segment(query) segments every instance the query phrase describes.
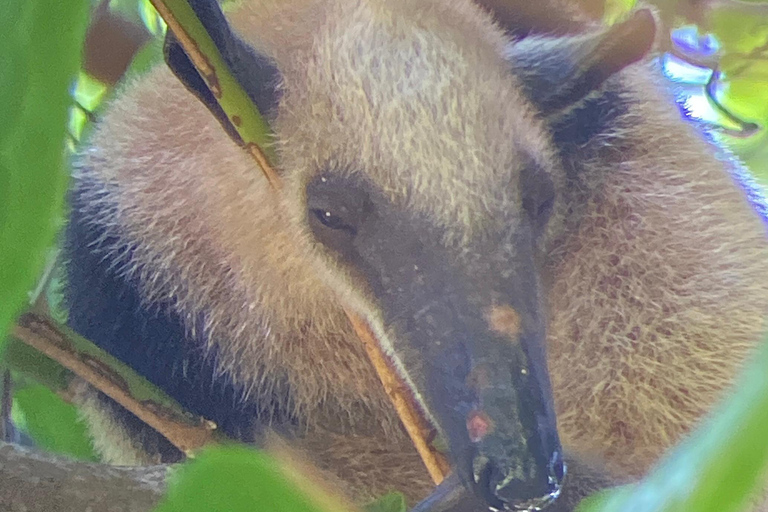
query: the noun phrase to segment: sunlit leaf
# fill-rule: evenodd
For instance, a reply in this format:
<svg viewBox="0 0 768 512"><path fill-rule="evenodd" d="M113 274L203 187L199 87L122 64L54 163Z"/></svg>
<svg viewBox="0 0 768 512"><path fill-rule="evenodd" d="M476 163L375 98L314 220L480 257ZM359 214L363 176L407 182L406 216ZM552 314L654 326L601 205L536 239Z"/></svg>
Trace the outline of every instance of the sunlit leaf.
<svg viewBox="0 0 768 512"><path fill-rule="evenodd" d="M722 46L725 53L747 53L764 44L768 38L768 25L765 18L746 15L736 10L723 9L714 11L710 16L709 31L716 35ZM728 3L724 3L724 8Z"/></svg>
<svg viewBox="0 0 768 512"><path fill-rule="evenodd" d="M764 123L768 120L768 80L758 81L745 78L730 81L722 89L722 93L719 97L720 103L732 113L743 120Z"/></svg>

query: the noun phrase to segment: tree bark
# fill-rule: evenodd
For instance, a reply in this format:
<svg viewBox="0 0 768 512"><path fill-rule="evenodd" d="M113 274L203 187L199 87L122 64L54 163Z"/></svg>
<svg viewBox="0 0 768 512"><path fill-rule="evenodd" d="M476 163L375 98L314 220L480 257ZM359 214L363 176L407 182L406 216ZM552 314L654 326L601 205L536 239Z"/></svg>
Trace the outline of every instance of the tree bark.
<svg viewBox="0 0 768 512"><path fill-rule="evenodd" d="M0 510L11 512L149 512L158 504L165 491L165 480L169 466L165 465L142 467L121 467L81 462L6 443L0 443Z"/></svg>

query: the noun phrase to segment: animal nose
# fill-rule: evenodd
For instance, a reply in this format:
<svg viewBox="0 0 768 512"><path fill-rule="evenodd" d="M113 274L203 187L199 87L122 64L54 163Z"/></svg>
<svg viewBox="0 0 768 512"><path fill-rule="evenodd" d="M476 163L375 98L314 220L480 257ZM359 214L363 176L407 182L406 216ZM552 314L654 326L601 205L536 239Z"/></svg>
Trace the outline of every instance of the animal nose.
<svg viewBox="0 0 768 512"><path fill-rule="evenodd" d="M533 511L543 509L553 502L559 495L565 474L565 466L560 451L555 451L547 467L546 474L532 474L519 465L499 458L492 459L482 454L477 455L473 461L474 474L476 487L475 491L489 506L491 510Z"/></svg>

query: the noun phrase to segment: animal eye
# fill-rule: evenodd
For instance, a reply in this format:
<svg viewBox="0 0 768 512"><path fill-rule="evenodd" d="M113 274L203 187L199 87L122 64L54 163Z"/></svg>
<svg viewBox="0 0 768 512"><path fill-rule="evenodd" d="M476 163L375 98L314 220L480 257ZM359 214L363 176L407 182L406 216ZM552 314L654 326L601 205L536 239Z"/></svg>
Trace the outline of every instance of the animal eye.
<svg viewBox="0 0 768 512"><path fill-rule="evenodd" d="M335 214L327 209L312 209L311 212L322 225L330 229L347 231L350 234L354 236L356 233L356 228L345 221L343 217Z"/></svg>
<svg viewBox="0 0 768 512"><path fill-rule="evenodd" d="M318 176L307 184L306 192L307 204L307 219L309 227L316 240L330 249L340 254L347 254L351 251L358 234L365 224L371 212L372 206L366 187L363 183L348 177L324 174Z"/></svg>

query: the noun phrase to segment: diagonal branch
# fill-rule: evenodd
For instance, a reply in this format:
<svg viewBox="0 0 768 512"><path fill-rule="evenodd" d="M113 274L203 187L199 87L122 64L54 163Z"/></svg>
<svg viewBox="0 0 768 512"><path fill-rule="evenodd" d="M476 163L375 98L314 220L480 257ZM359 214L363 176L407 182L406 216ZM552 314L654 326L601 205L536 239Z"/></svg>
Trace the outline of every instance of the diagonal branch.
<svg viewBox="0 0 768 512"><path fill-rule="evenodd" d="M231 123L243 142L243 147L254 158L274 190L281 189L280 177L269 162L263 148L269 141L263 136L270 130L255 106L225 63L220 52L187 0L151 0L152 4L164 20L178 41L217 101L230 120L238 120Z"/></svg>
<svg viewBox="0 0 768 512"><path fill-rule="evenodd" d="M413 443L434 482L438 485L448 475L450 468L443 455L434 448L428 441L434 436L434 429L422 415L408 387L403 383L390 363L367 324L363 319L356 315L346 311L356 333L361 340L383 386Z"/></svg>
<svg viewBox="0 0 768 512"><path fill-rule="evenodd" d="M179 413L184 410L164 396L158 396L153 387L145 381L138 383L133 378L130 384L121 374L120 370L124 365L107 354L91 345L75 346L73 340L77 337L72 333L65 333L66 329L55 324L51 319L34 312L27 312L19 318L11 335L59 363L117 402L165 437L182 452L188 455L193 451L213 441L214 424L201 418L193 419L187 414Z"/></svg>

